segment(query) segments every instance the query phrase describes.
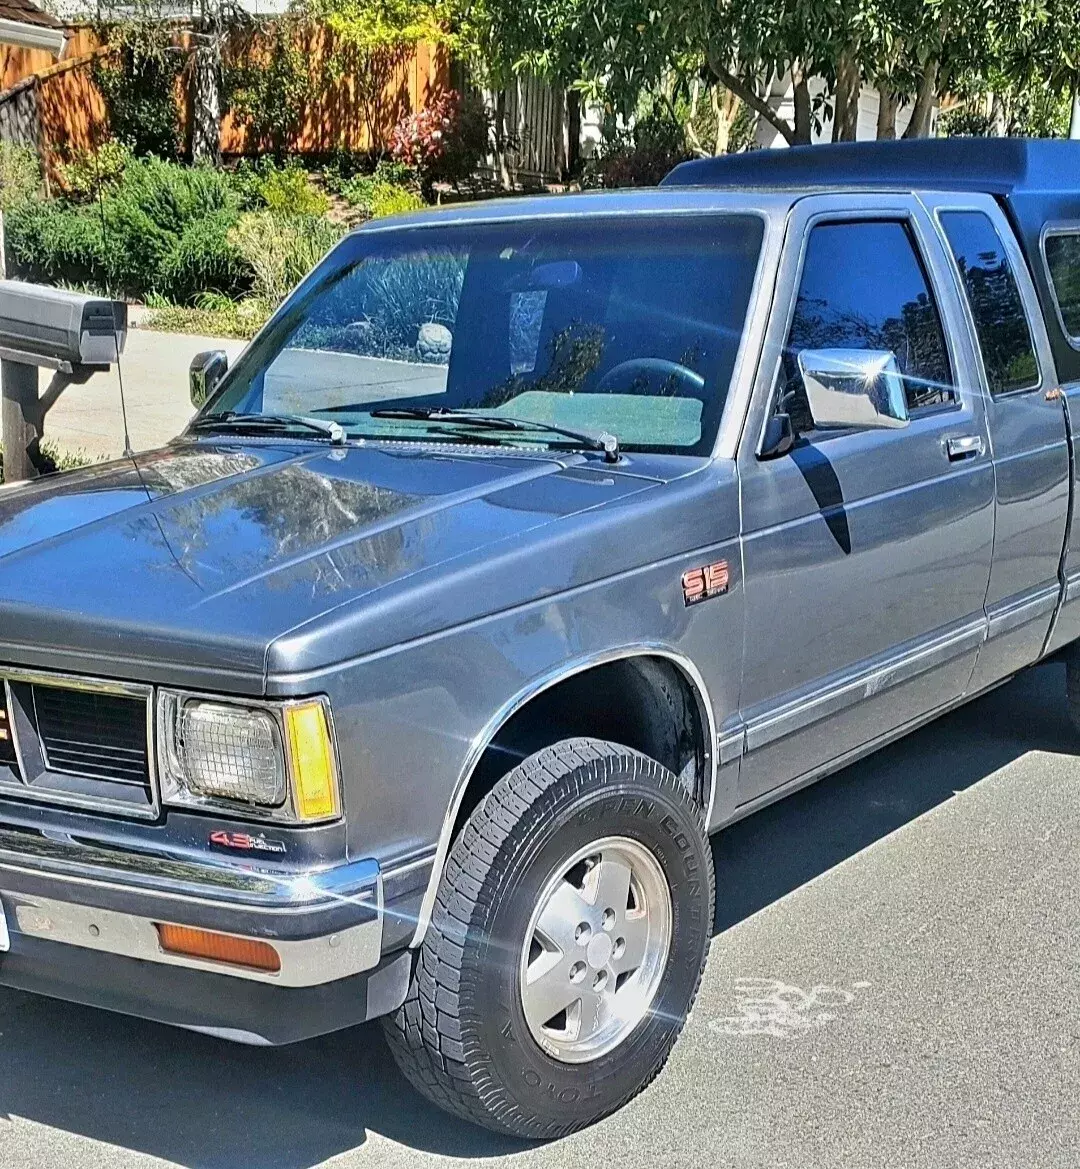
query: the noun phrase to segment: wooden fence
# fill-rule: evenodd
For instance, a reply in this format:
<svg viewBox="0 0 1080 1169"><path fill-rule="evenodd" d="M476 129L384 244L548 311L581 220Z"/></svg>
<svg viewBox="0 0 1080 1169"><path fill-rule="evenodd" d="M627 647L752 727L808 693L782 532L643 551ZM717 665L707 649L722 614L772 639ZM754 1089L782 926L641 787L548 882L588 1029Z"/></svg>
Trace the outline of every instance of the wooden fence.
<svg viewBox="0 0 1080 1169"><path fill-rule="evenodd" d="M300 114L299 129L285 145L289 153L328 154L336 150L360 151L386 146L393 127L403 115L417 111L449 83L449 63L444 50L421 42L413 51L400 54L387 68L381 93L366 96L363 80L347 70L338 78L325 66L335 47L330 31L317 27L306 34L303 49L316 87ZM73 27L64 60L58 63L46 52L0 45L0 139L36 144L49 172L55 173L56 163L105 139L109 133L104 99L92 79L93 59L109 51L88 27ZM226 155L253 154L268 146L257 141L245 121L227 115L221 127L221 148ZM185 86L178 90L180 123L183 129L190 123L190 101ZM249 36L242 43L242 51L258 56L267 50Z"/></svg>

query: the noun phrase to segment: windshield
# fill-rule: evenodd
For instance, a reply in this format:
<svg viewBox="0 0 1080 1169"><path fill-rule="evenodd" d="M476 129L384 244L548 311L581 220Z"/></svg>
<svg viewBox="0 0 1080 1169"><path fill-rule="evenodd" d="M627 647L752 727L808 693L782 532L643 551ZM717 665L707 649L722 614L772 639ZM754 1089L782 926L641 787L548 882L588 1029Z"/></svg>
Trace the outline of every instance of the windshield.
<svg viewBox="0 0 1080 1169"><path fill-rule="evenodd" d="M712 450L746 316L764 229L761 218L749 215L537 219L363 233L350 236L328 257L239 361L199 418L212 427L215 415L270 415L332 420L350 437L560 447L582 447L567 430L585 435L614 434L622 450L706 454ZM439 418L444 411L483 413L489 425L459 416ZM528 422L525 431L490 423L491 419Z"/></svg>

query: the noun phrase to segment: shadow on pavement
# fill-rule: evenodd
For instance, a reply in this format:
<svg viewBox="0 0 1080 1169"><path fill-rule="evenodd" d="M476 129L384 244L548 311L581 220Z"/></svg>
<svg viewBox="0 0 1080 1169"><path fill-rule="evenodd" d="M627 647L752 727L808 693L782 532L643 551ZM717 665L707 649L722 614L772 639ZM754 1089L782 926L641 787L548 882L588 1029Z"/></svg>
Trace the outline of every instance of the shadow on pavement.
<svg viewBox="0 0 1080 1169"><path fill-rule="evenodd" d="M416 1149L457 1157L490 1157L522 1147L446 1116L416 1095L396 1070L375 1027L368 1026L287 1048L255 1050L129 1018L0 990L0 1117L17 1117L199 1169L305 1169L363 1144L370 1131ZM724 931L1032 749L1068 752L1075 748L1064 715L1062 667L1053 666L1034 671L876 755L722 832L714 842L718 880L717 932Z"/></svg>

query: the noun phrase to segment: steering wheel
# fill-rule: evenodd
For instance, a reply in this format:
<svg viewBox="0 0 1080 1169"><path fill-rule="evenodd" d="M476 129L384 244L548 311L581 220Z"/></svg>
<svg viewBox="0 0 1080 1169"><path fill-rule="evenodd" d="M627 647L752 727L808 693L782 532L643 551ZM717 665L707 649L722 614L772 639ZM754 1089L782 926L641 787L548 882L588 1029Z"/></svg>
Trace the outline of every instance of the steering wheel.
<svg viewBox="0 0 1080 1169"><path fill-rule="evenodd" d="M661 382L674 378L683 389L693 395L700 394L705 388L705 378L693 370L677 362L657 357L641 357L626 360L614 366L605 374L596 387L596 392L615 392L632 389L635 383L644 378L650 383L655 379Z"/></svg>

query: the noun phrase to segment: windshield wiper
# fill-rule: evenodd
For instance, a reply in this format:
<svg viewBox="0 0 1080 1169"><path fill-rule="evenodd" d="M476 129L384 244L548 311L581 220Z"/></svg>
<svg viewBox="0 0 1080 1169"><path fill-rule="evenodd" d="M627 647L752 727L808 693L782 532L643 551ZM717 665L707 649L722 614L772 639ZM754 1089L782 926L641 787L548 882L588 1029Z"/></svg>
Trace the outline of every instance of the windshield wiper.
<svg viewBox="0 0 1080 1169"><path fill-rule="evenodd" d="M333 445L343 445L347 436L344 428L337 422L298 415L282 414L267 414L225 411L202 416L190 423L188 430L196 432L209 432L220 429L241 431L275 433L286 433L290 430L300 429L319 434L329 439Z"/></svg>
<svg viewBox="0 0 1080 1169"><path fill-rule="evenodd" d="M569 438L589 448L603 453L606 462L615 463L619 461L619 443L616 436L608 432L603 432L597 435L553 424L515 418L499 414L479 413L442 407L401 407L397 408L383 408L369 411L372 418L432 420L444 424L461 424L486 429L526 433L549 432Z"/></svg>

